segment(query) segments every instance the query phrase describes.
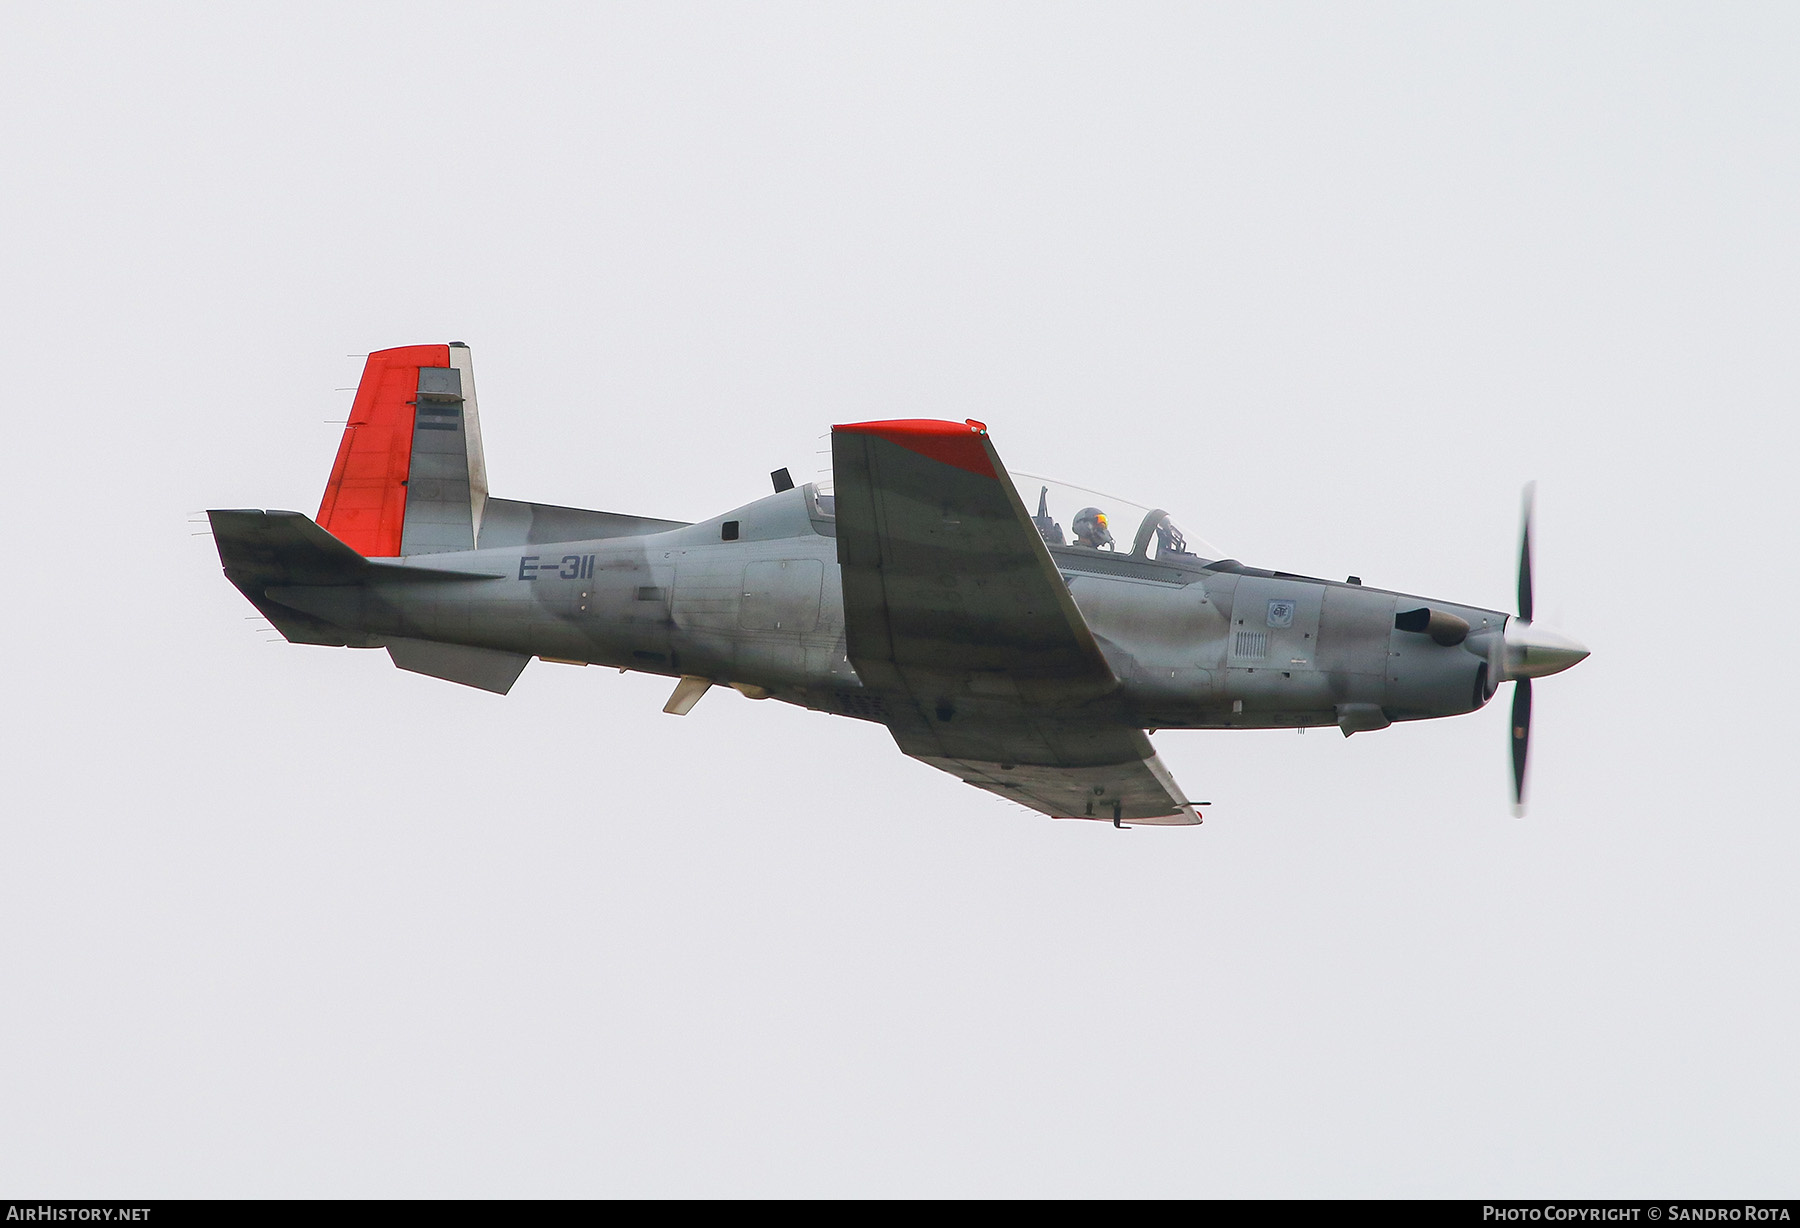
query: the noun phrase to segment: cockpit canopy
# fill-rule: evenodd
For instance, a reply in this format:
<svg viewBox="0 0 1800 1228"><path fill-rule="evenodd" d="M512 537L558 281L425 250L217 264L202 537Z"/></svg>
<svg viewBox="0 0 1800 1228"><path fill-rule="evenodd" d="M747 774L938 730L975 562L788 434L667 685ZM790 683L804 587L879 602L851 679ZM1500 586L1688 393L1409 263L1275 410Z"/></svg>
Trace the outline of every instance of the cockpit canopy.
<svg viewBox="0 0 1800 1228"><path fill-rule="evenodd" d="M1021 499L1044 541L1051 546L1192 567L1227 557L1214 545L1183 530L1165 509L1150 507L1035 474L1009 473ZM835 497L829 480L805 486L813 517L828 521L836 517Z"/></svg>
<svg viewBox="0 0 1800 1228"><path fill-rule="evenodd" d="M1012 473L1011 478L1047 545L1066 546L1144 559L1195 564L1224 557L1213 545L1183 531L1164 508L1151 508L1099 492L1031 474Z"/></svg>

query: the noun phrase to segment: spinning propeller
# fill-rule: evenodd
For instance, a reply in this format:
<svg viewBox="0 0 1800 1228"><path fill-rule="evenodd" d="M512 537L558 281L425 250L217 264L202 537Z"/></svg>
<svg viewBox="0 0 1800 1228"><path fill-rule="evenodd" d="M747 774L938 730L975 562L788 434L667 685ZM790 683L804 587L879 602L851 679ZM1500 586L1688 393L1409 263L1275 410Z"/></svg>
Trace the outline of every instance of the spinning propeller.
<svg viewBox="0 0 1800 1228"><path fill-rule="evenodd" d="M1507 680L1515 683L1510 725L1514 815L1524 814L1524 807L1532 702L1531 680L1567 669L1589 655L1588 649L1576 640L1533 622L1533 573L1532 554L1535 482L1524 487L1520 556L1518 571L1518 614L1508 619L1501 635L1487 637L1489 693Z"/></svg>

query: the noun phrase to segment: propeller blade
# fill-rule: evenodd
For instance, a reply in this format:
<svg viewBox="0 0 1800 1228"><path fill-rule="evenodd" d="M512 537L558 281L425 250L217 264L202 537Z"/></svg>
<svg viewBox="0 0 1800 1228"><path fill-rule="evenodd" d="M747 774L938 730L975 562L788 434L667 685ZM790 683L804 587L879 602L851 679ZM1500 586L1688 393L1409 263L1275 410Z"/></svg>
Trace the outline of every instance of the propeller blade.
<svg viewBox="0 0 1800 1228"><path fill-rule="evenodd" d="M1533 620L1533 580L1532 549L1535 491L1535 482L1528 482L1524 488L1522 499L1522 522L1520 556L1518 575L1518 615L1525 623Z"/></svg>
<svg viewBox="0 0 1800 1228"><path fill-rule="evenodd" d="M1520 678L1515 685L1510 728L1513 775L1513 814L1523 815L1525 807L1525 789L1531 717L1531 682L1529 678Z"/></svg>

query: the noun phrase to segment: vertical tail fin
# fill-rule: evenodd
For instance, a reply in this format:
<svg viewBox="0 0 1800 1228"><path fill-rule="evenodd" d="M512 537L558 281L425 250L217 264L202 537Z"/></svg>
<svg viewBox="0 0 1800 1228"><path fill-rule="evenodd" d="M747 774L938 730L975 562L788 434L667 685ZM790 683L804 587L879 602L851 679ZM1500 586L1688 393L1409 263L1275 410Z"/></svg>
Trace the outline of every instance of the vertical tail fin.
<svg viewBox="0 0 1800 1228"><path fill-rule="evenodd" d="M473 550L488 493L470 356L467 346L454 343L390 349L369 354L317 519L322 527L366 558Z"/></svg>

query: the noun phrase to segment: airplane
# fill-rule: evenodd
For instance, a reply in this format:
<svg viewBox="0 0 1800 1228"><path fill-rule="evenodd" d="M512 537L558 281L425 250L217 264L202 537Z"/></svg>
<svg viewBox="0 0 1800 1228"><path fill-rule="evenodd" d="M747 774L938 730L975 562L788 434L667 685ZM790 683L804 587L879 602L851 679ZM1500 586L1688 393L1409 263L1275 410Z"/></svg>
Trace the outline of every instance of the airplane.
<svg viewBox="0 0 1800 1228"><path fill-rule="evenodd" d="M489 495L469 347L457 341L369 353L316 520L291 510L209 510L224 575L290 643L385 649L398 668L505 695L531 659L659 674L677 680L664 712L684 716L715 686L885 726L905 755L1050 817L1155 826L1197 825L1203 816L1158 757L1146 733L1160 730L1337 727L1346 736L1481 709L1507 681L1515 686L1510 730L1514 812L1524 805L1533 679L1563 671L1589 655L1584 645L1533 620L1532 487L1526 488L1515 613L1246 565L1183 533L1163 508L1141 509L1128 544L1111 536L1120 501L1041 482L1034 514L981 423L917 419L850 423L831 428L832 490L774 471L772 494L697 523L502 499Z"/></svg>

